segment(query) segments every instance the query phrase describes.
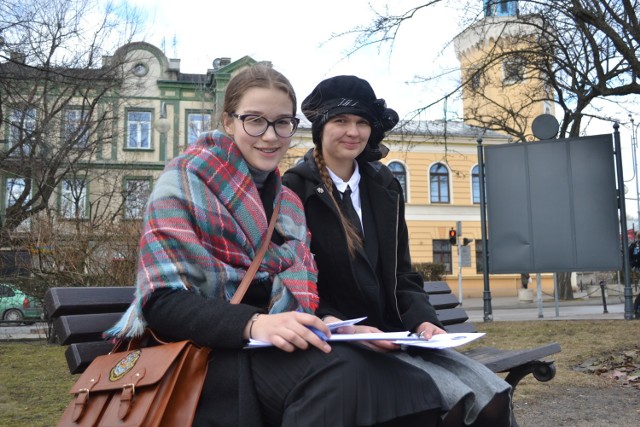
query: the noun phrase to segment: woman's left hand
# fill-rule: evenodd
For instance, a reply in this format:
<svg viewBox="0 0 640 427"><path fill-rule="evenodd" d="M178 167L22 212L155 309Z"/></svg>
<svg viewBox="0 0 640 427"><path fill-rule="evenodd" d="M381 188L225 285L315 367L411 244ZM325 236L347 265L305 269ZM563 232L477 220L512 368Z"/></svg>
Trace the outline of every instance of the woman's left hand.
<svg viewBox="0 0 640 427"><path fill-rule="evenodd" d="M446 334L447 332L429 322L423 322L416 328L415 333L423 339L427 340L431 339L433 335L442 334Z"/></svg>
<svg viewBox="0 0 640 427"><path fill-rule="evenodd" d="M401 347L399 345L387 340L373 340L369 341L358 341L362 344L366 346L375 351L384 352L397 350ZM379 333L384 332L376 328L371 326L363 325L354 325L338 328L335 333L359 334L368 333Z"/></svg>

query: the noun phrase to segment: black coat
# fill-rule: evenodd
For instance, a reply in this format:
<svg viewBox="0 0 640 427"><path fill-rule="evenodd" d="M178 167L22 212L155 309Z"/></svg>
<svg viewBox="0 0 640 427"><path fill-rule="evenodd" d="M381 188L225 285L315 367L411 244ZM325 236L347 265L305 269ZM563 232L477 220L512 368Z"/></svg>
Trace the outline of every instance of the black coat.
<svg viewBox="0 0 640 427"><path fill-rule="evenodd" d="M311 249L319 269L318 286L320 305L315 314L319 316L333 315L342 319L369 316L365 323L385 331L415 330L418 325L426 321L442 327L423 287L423 279L419 273L412 271L408 240L408 232L404 216L404 203L401 186L388 168L379 162L359 162L361 176L360 187L362 205L365 246L352 261L347 251L346 234L340 222L338 212L323 183L312 157L308 154L303 162L285 173L282 182L296 192L303 202L308 225L312 235Z"/></svg>

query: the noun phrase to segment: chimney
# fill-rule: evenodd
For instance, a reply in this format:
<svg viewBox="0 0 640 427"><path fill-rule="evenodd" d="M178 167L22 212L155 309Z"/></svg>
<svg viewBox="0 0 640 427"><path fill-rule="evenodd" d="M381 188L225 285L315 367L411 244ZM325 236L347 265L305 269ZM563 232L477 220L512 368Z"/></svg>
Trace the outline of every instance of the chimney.
<svg viewBox="0 0 640 427"><path fill-rule="evenodd" d="M10 51L10 60L15 63L17 63L24 64L26 60L26 55L23 53L14 51Z"/></svg>

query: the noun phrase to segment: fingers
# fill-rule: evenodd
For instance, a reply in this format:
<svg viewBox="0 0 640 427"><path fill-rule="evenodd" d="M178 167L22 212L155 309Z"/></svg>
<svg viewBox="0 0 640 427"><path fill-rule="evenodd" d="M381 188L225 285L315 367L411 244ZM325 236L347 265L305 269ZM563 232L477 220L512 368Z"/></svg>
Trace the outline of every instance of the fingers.
<svg viewBox="0 0 640 427"><path fill-rule="evenodd" d="M344 326L337 328L334 332L338 334L354 334L356 330L354 326L352 325L347 325L349 326Z"/></svg>
<svg viewBox="0 0 640 427"><path fill-rule="evenodd" d="M327 326L317 317L306 313L287 312L275 314L259 316L253 325L253 338L262 341L269 342L284 351L291 352L297 349L308 349L310 344L327 353L330 352L331 348L322 337L330 337L330 332Z"/></svg>
<svg viewBox="0 0 640 427"><path fill-rule="evenodd" d="M442 334L446 334L447 332L440 328L428 322L424 322L417 328L417 332L419 336L423 339L427 340L431 339L433 335Z"/></svg>

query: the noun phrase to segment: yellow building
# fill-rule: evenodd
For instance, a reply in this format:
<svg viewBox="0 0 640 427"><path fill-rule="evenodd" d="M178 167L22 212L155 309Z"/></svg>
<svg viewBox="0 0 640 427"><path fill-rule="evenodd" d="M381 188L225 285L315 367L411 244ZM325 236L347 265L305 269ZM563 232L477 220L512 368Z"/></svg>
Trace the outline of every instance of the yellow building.
<svg viewBox="0 0 640 427"><path fill-rule="evenodd" d="M544 40L540 39L538 28L541 24L540 19L533 16L517 17L517 1L502 1L499 7L504 7L504 12L487 16L466 29L454 39L454 48L461 67L463 87L463 116L466 123L496 130L508 130L511 135L517 135L516 140L523 141L533 140L531 129L532 121L541 114L554 114L554 108L550 89L544 82L544 78L533 63L537 61L535 52L544 49Z"/></svg>

